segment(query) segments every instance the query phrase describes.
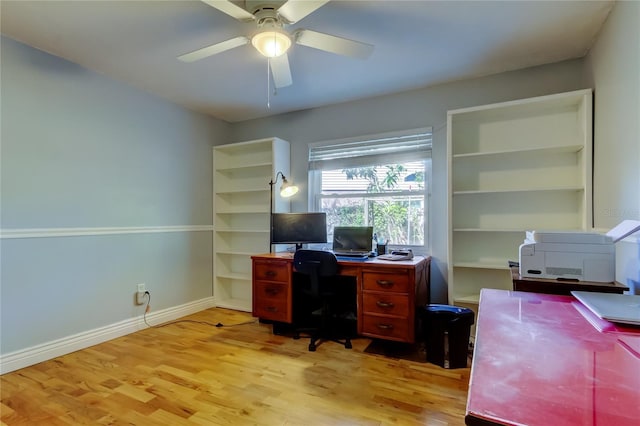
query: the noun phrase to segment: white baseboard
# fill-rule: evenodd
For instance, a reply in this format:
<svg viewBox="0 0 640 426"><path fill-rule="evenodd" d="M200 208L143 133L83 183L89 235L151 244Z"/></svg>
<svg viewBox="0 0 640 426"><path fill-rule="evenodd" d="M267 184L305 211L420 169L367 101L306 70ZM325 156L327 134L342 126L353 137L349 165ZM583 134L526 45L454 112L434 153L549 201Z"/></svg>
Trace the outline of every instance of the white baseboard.
<svg viewBox="0 0 640 426"><path fill-rule="evenodd" d="M129 334L147 328L142 315L92 330L80 333L35 346L10 353L0 355L0 375L48 360ZM146 315L147 322L153 325L167 322L216 306L213 296L181 305L150 313Z"/></svg>

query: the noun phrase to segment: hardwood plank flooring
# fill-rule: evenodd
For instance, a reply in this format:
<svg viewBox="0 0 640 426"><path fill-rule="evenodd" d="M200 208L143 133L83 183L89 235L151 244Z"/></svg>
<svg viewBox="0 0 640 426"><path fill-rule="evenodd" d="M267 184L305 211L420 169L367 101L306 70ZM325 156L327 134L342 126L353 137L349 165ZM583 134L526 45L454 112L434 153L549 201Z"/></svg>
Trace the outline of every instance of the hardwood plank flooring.
<svg viewBox="0 0 640 426"><path fill-rule="evenodd" d="M322 343L315 353L307 351L308 341L273 334L270 325L256 322L233 326L253 319L249 313L214 308L183 318L194 322L182 322L148 329L0 376L0 418L3 425L361 425L463 425L469 377L469 368L447 370L432 364L391 358L363 352L371 340L362 338L353 340L353 349L348 350L333 342ZM212 325L220 322L226 325L218 328Z"/></svg>

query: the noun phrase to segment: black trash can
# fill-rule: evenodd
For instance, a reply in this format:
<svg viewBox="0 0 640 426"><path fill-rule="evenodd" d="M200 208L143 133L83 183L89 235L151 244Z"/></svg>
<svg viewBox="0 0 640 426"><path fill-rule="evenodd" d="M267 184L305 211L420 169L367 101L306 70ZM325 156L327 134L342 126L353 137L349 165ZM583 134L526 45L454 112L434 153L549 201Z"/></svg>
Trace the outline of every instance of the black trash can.
<svg viewBox="0 0 640 426"><path fill-rule="evenodd" d="M470 309L449 305L427 304L423 313L423 328L427 357L427 361L445 368L466 368L467 360L471 325L474 323L474 312Z"/></svg>

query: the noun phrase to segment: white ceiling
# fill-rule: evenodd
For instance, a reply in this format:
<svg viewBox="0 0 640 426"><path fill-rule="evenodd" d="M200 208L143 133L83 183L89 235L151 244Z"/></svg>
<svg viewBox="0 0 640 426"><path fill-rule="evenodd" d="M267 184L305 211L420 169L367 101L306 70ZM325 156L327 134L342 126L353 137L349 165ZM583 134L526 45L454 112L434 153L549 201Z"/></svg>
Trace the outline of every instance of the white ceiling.
<svg viewBox="0 0 640 426"><path fill-rule="evenodd" d="M581 57L587 53L614 3L609 1L331 1L287 29L306 28L376 45L373 54L366 60L344 57L295 44L288 54L294 83L270 95L270 108L267 107L267 61L250 44L192 63L177 61L176 56L241 35L251 35L256 24L240 22L200 1L52 1L2 0L0 6L2 34L192 109L233 122L419 88L441 83Z"/></svg>

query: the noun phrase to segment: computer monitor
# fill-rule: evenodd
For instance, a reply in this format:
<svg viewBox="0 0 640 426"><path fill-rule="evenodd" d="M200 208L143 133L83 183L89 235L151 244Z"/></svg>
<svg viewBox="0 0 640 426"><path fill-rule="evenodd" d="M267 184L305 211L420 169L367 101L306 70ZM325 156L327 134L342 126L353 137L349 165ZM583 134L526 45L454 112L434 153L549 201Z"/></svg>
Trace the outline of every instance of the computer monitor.
<svg viewBox="0 0 640 426"><path fill-rule="evenodd" d="M316 243L327 243L326 220L326 213L312 212L314 213L276 213L272 214L271 223L271 244L296 244L296 250L301 249L303 244Z"/></svg>

